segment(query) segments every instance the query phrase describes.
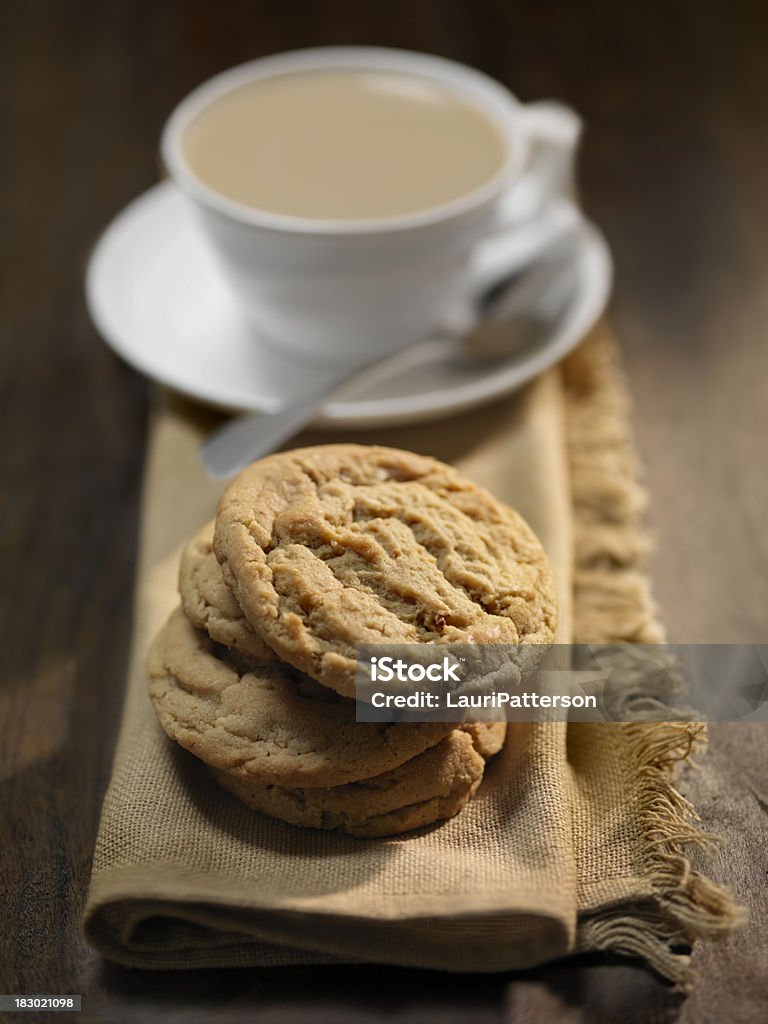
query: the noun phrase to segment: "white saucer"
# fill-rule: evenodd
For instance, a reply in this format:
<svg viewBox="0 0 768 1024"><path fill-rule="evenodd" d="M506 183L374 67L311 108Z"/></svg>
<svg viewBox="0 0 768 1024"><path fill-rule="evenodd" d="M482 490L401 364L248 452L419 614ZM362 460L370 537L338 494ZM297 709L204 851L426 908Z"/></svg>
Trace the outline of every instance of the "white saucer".
<svg viewBox="0 0 768 1024"><path fill-rule="evenodd" d="M260 344L240 315L182 197L170 183L160 183L131 203L107 228L92 253L87 272L86 292L90 315L109 345L133 367L167 386L210 405L232 410L272 411L292 401L308 386L304 368ZM514 390L563 357L587 333L605 307L610 290L612 265L607 245L596 228L583 218L577 227L574 254L576 289L567 311L541 346L501 362L469 368L434 361L402 369L393 376L345 393L344 399L328 403L319 422L341 427L401 424L431 419L473 407ZM482 267L515 260L507 242L494 242L481 255ZM313 385L321 375L315 366L311 371Z"/></svg>

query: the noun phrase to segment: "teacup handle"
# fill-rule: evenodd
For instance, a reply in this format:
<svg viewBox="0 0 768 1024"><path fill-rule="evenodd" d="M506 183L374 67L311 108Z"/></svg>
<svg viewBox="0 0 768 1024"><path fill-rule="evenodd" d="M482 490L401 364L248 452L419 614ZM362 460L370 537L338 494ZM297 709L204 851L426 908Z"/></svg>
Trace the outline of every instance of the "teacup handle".
<svg viewBox="0 0 768 1024"><path fill-rule="evenodd" d="M524 106L520 114L530 147L527 169L510 187L499 203L495 228L478 246L473 259L472 290L475 295L482 293L530 262L572 228L580 217L574 201L575 189L575 159L582 123L577 114L567 106L553 101L539 101Z"/></svg>
<svg viewBox="0 0 768 1024"><path fill-rule="evenodd" d="M558 198L573 198L575 191L575 158L582 127L581 119L571 108L554 101L539 101L524 106L521 112L522 124L529 141L530 151L527 169L503 199L500 212L505 221L518 223L536 215L552 200Z"/></svg>

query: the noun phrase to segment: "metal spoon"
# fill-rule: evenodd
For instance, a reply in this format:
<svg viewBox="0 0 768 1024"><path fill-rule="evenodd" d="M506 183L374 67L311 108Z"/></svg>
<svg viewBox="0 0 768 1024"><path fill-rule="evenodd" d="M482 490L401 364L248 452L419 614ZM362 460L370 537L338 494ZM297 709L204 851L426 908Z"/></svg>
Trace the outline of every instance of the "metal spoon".
<svg viewBox="0 0 768 1024"><path fill-rule="evenodd" d="M326 378L300 396L296 405L270 413L247 413L232 419L211 433L201 445L200 454L208 473L215 478L228 478L256 459L270 453L312 421L328 399L352 384L359 386L374 376L390 375L418 355L428 354L432 359L475 364L479 361L500 360L535 344L561 314L573 293L575 280L568 241L571 231L562 232L555 245L550 241L542 253L510 282L497 283L479 303L481 322L460 337L446 337L423 340L365 366L343 371L330 381Z"/></svg>

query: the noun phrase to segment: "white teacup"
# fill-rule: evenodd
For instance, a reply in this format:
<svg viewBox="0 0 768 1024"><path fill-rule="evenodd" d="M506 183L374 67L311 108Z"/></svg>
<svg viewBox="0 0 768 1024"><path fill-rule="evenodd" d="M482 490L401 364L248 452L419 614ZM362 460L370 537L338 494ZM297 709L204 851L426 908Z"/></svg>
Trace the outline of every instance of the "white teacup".
<svg viewBox="0 0 768 1024"><path fill-rule="evenodd" d="M570 109L549 103L522 105L505 87L471 68L433 56L380 48L339 47L303 50L263 58L226 71L197 88L172 113L162 133L162 156L173 181L190 199L204 231L220 258L226 278L259 340L309 361L347 360L364 362L428 335L446 321L454 321L471 299L469 264L479 245L501 233L519 232L546 215L547 205L569 188L580 123ZM293 71L341 69L413 73L451 89L492 121L505 141L506 157L495 176L480 187L449 202L403 215L367 220L321 220L274 213L236 202L208 187L190 169L181 147L185 129L213 100L247 83Z"/></svg>

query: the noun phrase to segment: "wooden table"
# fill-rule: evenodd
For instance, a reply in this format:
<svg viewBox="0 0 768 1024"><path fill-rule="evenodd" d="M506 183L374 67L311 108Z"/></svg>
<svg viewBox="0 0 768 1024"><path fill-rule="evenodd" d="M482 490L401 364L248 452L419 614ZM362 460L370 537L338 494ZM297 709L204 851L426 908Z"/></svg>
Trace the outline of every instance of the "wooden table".
<svg viewBox="0 0 768 1024"><path fill-rule="evenodd" d="M706 765L689 786L709 828L722 832L732 844L713 869L753 908L750 929L722 946L699 950L696 991L684 1002L641 965L597 959L566 962L512 977L455 977L385 968L212 972L192 976L130 971L104 964L84 943L79 926L102 795L107 782L125 675L148 385L109 353L88 321L81 291L87 250L110 217L157 177L156 140L165 115L190 87L225 66L271 51L326 43L374 43L434 51L478 66L509 84L524 99L561 96L587 119L580 176L585 204L613 244L618 268L613 317L625 349L660 545L654 564L656 587L675 641L764 641L768 596L767 355L768 157L768 9L758 3L639 5L612 3L389 2L267 3L125 0L5 4L2 15L2 224L5 251L0 286L4 436L2 567L3 663L0 697L0 972L0 992L84 993L87 1019L113 1021L501 1021L743 1021L765 1019L759 1008L768 1006L766 951L766 783L768 732L739 725L716 727Z"/></svg>

